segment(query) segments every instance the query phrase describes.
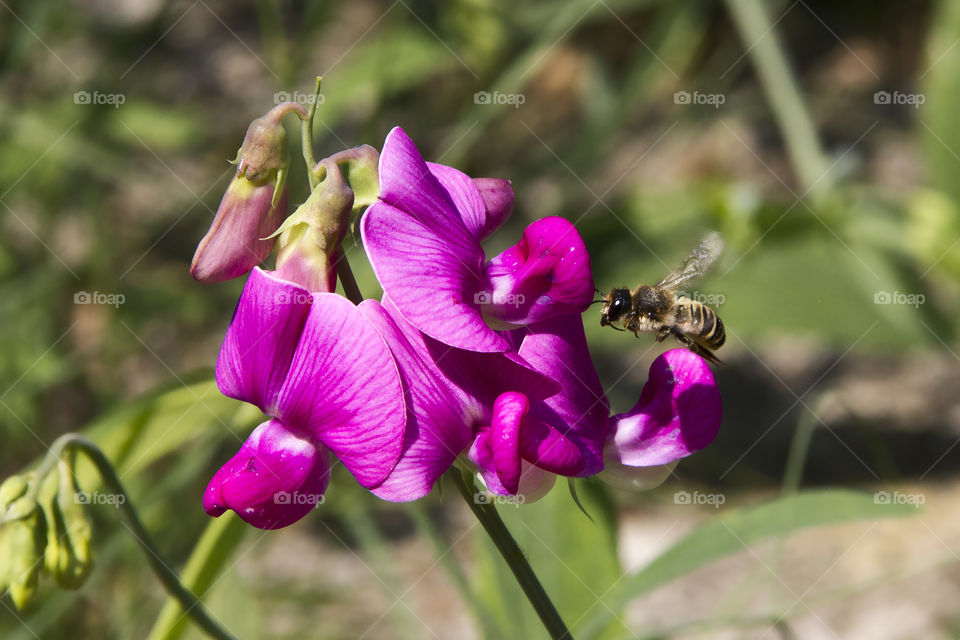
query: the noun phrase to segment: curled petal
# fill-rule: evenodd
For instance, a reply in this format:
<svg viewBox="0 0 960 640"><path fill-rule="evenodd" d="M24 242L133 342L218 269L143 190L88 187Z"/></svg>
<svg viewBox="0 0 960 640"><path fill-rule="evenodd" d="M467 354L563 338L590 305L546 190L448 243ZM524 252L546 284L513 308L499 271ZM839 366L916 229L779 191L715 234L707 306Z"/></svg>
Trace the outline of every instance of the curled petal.
<svg viewBox="0 0 960 640"><path fill-rule="evenodd" d="M279 227L287 213L288 193L284 186L275 207L272 203L275 187L273 180L257 185L238 173L226 191L210 228L198 246L191 265L191 274L196 280L204 282L219 282L239 277L261 263L270 253L274 244L274 238L267 238Z"/></svg>
<svg viewBox="0 0 960 640"><path fill-rule="evenodd" d="M580 314L568 314L530 325L525 331L518 354L535 369L560 383L561 392L531 406L531 415L556 429L580 448L584 466L578 473L566 474L584 476L596 474L603 468L603 448L609 428L609 404L590 356Z"/></svg>
<svg viewBox="0 0 960 640"><path fill-rule="evenodd" d="M689 455L707 446L716 437L721 419L721 399L714 377L705 360L686 349L674 349L659 356L651 366L648 380L635 407L629 413L613 416L605 454L608 463L625 465L633 467L663 465Z"/></svg>
<svg viewBox="0 0 960 640"><path fill-rule="evenodd" d="M311 294L303 288L256 267L249 276L221 348L216 367L216 377L219 388L225 395L254 404L269 415L275 415L276 399L285 379L313 301Z"/></svg>
<svg viewBox="0 0 960 640"><path fill-rule="evenodd" d="M277 529L294 523L323 501L323 496L328 484L330 471L329 458L326 450L309 439L292 432L276 419L271 419L257 427L246 440L237 454L216 473L206 488L203 500L204 509L209 515L218 516L230 508L249 524L262 529Z"/></svg>
<svg viewBox="0 0 960 640"><path fill-rule="evenodd" d="M531 224L524 230L520 242L489 261L485 266L485 273L488 283L483 311L486 316L511 325L526 325L566 313L580 313L592 300L594 288L589 256L582 239L571 222L559 217L546 217Z"/></svg>
<svg viewBox="0 0 960 640"><path fill-rule="evenodd" d="M364 487L370 488L382 483L398 460L402 449L406 417L404 393L396 363L383 339L374 327L354 305L341 296L330 293L316 293L286 379L278 397L276 415L292 428L306 433L332 451Z"/></svg>

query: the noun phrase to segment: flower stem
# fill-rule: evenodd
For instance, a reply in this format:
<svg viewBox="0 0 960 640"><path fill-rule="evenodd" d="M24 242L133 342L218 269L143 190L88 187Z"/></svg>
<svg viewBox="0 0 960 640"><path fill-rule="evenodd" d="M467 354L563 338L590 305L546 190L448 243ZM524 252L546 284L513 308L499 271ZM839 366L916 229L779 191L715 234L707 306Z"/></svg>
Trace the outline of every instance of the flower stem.
<svg viewBox="0 0 960 640"><path fill-rule="evenodd" d="M117 506L128 528L143 551L150 566L168 593L177 600L183 609L208 636L223 640L233 640L233 636L218 625L195 594L183 585L176 574L161 557L153 540L143 524L110 461L94 442L78 434L68 433L56 439L38 468L33 491L38 491L43 479L55 466L67 450L74 450L85 454L98 470L106 486L124 500L117 500Z"/></svg>
<svg viewBox="0 0 960 640"><path fill-rule="evenodd" d="M337 273L344 290L345 297L358 306L364 299L351 269L342 245L341 244L340 250L343 254L337 263Z"/></svg>
<svg viewBox="0 0 960 640"><path fill-rule="evenodd" d="M316 161L314 156L313 143L313 124L321 86L322 77L318 76L316 80L314 98L308 109L307 117L301 120L301 126L302 150L307 169L308 178L311 190L315 188L319 182L319 178L315 173Z"/></svg>
<svg viewBox="0 0 960 640"><path fill-rule="evenodd" d="M573 640L571 634L534 573L526 558L500 517L494 504L477 501L472 474L453 466L446 475L455 485L466 503L483 526L507 564L553 640Z"/></svg>

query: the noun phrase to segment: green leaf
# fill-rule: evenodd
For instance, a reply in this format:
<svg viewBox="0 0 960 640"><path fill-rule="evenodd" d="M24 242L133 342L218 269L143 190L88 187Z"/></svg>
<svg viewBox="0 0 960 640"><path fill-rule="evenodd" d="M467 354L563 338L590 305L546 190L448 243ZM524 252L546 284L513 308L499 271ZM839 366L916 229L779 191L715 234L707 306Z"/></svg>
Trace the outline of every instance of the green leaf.
<svg viewBox="0 0 960 640"><path fill-rule="evenodd" d="M597 637L630 601L676 578L723 557L747 550L756 543L782 537L808 527L840 523L852 520L897 517L918 512L912 505L877 504L874 494L842 490L823 490L790 495L759 506L738 509L717 518L696 529L653 561L643 570L623 580L606 595L602 606L595 606L591 615L575 636L582 639Z"/></svg>

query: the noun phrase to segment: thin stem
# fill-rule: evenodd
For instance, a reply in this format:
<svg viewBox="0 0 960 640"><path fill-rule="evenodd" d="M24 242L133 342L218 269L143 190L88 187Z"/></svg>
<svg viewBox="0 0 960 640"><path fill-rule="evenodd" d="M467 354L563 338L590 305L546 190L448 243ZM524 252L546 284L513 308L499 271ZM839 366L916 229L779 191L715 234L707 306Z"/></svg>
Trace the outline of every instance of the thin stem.
<svg viewBox="0 0 960 640"><path fill-rule="evenodd" d="M337 273L344 290L345 297L358 306L364 299L349 264L344 248L341 243L340 250L343 254L337 263Z"/></svg>
<svg viewBox="0 0 960 640"><path fill-rule="evenodd" d="M453 466L446 475L455 485L466 503L483 526L507 564L553 640L569 640L573 638L562 619L537 578L524 555L497 512L495 505L476 499L472 475Z"/></svg>
<svg viewBox="0 0 960 640"><path fill-rule="evenodd" d="M302 150L307 169L308 178L311 190L315 188L319 182L319 178L314 172L316 164L313 147L313 124L321 87L322 77L317 76L316 80L314 97L309 107L307 115L301 122L301 126Z"/></svg>
<svg viewBox="0 0 960 640"><path fill-rule="evenodd" d="M215 583L233 552L242 540L249 528L244 521L232 513L228 512L217 518L211 519L193 550L182 572L182 581L195 593L206 593ZM175 640L181 637L186 630L188 613L176 598L169 597L151 630L148 640Z"/></svg>
<svg viewBox="0 0 960 640"><path fill-rule="evenodd" d="M148 562L167 592L178 601L181 607L208 636L222 640L233 640L234 636L223 629L213 619L197 596L183 585L176 574L161 557L153 540L143 524L110 461L94 442L78 434L68 433L58 438L52 445L37 471L36 481L31 490L36 493L44 478L53 468L63 456L66 450L71 449L84 453L97 469L107 487L124 500L117 500L117 506L130 531L145 554Z"/></svg>

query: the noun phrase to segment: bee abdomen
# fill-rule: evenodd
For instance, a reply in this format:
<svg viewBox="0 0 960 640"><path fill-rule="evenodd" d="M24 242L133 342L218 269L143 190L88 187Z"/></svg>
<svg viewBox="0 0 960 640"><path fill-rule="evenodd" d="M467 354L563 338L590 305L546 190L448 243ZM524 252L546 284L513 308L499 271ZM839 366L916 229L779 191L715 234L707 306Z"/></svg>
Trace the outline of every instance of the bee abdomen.
<svg viewBox="0 0 960 640"><path fill-rule="evenodd" d="M721 347L725 341L725 330L721 320L713 309L703 304L694 302L690 311L694 321L698 327L697 336L700 340L714 349Z"/></svg>

